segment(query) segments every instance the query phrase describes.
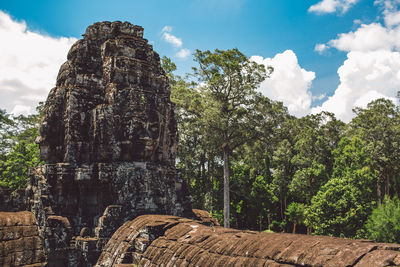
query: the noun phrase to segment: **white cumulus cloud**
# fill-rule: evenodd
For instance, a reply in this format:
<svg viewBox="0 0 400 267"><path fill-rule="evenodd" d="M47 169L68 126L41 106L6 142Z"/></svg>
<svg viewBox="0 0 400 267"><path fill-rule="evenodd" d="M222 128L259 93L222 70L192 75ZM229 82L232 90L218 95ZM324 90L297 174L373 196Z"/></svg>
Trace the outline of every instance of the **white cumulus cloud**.
<svg viewBox="0 0 400 267"><path fill-rule="evenodd" d="M363 23L356 31L352 32L339 34L338 38L330 41L329 45L338 49L339 50L348 52L353 51L365 51L363 52L380 50L384 49L387 50L400 49L400 28L389 28L384 26L379 23L372 23L367 25Z"/></svg>
<svg viewBox="0 0 400 267"><path fill-rule="evenodd" d="M288 107L288 112L298 117L299 117L309 114L312 101L312 95L309 89L315 77L315 72L304 70L299 64L296 54L291 50L287 50L282 53L276 55L272 58L263 58L260 56L252 56L250 59L260 64L264 64L266 66L271 66L275 69L271 76L271 77L262 82L259 89L262 94L274 100L282 101L284 105Z"/></svg>
<svg viewBox="0 0 400 267"><path fill-rule="evenodd" d="M333 112L337 117L346 122L350 121L354 116L352 109L356 107L365 107L370 102L379 98L385 98L390 99L396 103L396 94L400 87L400 53L383 50L368 52L356 51L348 52L347 59L339 69L338 74L340 78L340 83L333 96L329 97L322 105L312 109L313 114L323 110Z"/></svg>
<svg viewBox="0 0 400 267"><path fill-rule="evenodd" d="M35 108L39 101L44 101L51 88L54 87L58 71L61 65L66 59L67 52L76 39L62 37L56 38L30 31L24 21L15 21L6 13L0 10L0 104L0 108L4 109L17 115L22 114L28 114L34 112Z"/></svg>
<svg viewBox="0 0 400 267"><path fill-rule="evenodd" d="M377 22L369 24L363 24L359 25L358 29L352 32L339 34L337 38L329 41L328 45L342 51L347 52L347 58L343 64L338 70L338 74L340 79L340 83L332 96L319 106L312 109L312 112L319 112L323 110L335 113L337 117L347 122L351 120L354 116L352 109L356 107L365 107L371 101L381 98L386 98L392 100L395 104L397 93L400 89L400 16L396 6L400 1L396 0L390 1L376 1L375 4L383 5L383 24Z"/></svg>
<svg viewBox="0 0 400 267"><path fill-rule="evenodd" d="M356 4L359 0L322 0L316 4L311 6L308 11L310 12L314 12L318 14L321 14L339 12L344 13L348 11L349 8Z"/></svg>

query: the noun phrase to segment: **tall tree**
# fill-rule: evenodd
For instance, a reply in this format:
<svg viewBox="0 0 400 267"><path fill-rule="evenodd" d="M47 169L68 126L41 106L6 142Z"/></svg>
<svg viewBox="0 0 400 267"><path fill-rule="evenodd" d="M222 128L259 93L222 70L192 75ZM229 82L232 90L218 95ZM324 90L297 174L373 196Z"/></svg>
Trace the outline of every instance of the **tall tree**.
<svg viewBox="0 0 400 267"><path fill-rule="evenodd" d="M290 185L290 190L298 196L300 200L309 205L314 194L319 190L320 186L326 182L332 171L334 161L332 151L337 145L340 139L339 135L344 124L336 119L333 114L325 112L301 118L299 122L301 126L300 130L295 138L296 142L294 146L296 153L291 162L297 167Z"/></svg>
<svg viewBox="0 0 400 267"><path fill-rule="evenodd" d="M296 135L299 133L300 127L298 119L294 117L288 116L279 129L275 139L274 143L276 143L272 158L272 165L274 169L273 179L273 183L279 188L280 210L280 219L283 220L285 219L285 212L287 208L287 202L289 187L293 178L296 168L295 164L293 163L293 159L296 154L294 147Z"/></svg>
<svg viewBox="0 0 400 267"><path fill-rule="evenodd" d="M257 87L268 75L264 66L251 61L237 49L225 50L215 50L214 52L197 50L194 55L194 60L199 64L198 68L194 68L194 75L197 79L199 83L199 89L204 97L203 101L205 109L202 111L201 118L209 133L208 137L221 147L223 153L224 191L224 227L230 227L230 221L229 172L230 156L233 150L258 134L260 130L258 113L256 112L258 104L262 97L255 91ZM272 72L272 68L268 68L268 73Z"/></svg>
<svg viewBox="0 0 400 267"><path fill-rule="evenodd" d="M352 133L360 137L365 143L367 151L371 159L371 166L373 170L379 172L376 186L377 192L378 204L380 204L382 199L382 184L384 184L384 194L388 196L390 193L390 187L391 181L395 178L398 171L398 163L400 160L400 112L399 107L395 105L391 100L385 99L379 99L369 103L366 108L358 108L354 109L356 116L350 123ZM392 192L398 189L392 188Z"/></svg>

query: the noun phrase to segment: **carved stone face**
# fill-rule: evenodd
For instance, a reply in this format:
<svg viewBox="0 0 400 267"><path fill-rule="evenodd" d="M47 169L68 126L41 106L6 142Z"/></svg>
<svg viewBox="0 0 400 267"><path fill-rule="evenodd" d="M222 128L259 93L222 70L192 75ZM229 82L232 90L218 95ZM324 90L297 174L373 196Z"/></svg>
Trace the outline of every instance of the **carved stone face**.
<svg viewBox="0 0 400 267"><path fill-rule="evenodd" d="M76 164L98 162L122 161L127 162L145 161L174 163L176 146L176 122L174 117L173 106L169 99L170 89L167 79L159 63L159 57L142 37L144 31L141 27L119 22L95 24L89 27L83 39L75 43L68 54L68 61L61 66L57 81L57 87L50 92L45 108L38 141L40 145L42 158L46 163L67 162Z"/></svg>

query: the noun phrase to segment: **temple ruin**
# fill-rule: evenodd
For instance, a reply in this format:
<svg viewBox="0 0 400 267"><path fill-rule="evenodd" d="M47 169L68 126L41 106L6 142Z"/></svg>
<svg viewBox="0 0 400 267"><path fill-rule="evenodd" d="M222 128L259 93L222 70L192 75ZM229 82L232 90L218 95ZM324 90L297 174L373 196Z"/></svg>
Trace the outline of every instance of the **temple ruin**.
<svg viewBox="0 0 400 267"><path fill-rule="evenodd" d="M271 234L222 228L206 211L192 210L189 196L184 183L178 176L175 166L177 143L177 126L174 113L174 106L170 99L170 84L161 66L159 56L143 37L143 28L126 22L100 22L88 27L82 39L76 42L69 51L67 61L61 66L55 87L50 92L44 107L38 142L44 164L32 171L26 190L20 190L11 197L3 189L0 199L0 266L204 266L400 266L400 245L375 243L368 241L312 236L285 234Z"/></svg>

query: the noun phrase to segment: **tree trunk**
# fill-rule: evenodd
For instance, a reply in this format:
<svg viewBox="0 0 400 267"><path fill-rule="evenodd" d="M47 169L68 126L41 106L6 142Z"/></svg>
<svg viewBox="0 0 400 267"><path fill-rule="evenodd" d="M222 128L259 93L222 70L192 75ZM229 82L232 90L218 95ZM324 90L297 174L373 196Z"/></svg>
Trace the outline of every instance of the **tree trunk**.
<svg viewBox="0 0 400 267"><path fill-rule="evenodd" d="M294 221L293 224L293 233L296 233L296 221Z"/></svg>
<svg viewBox="0 0 400 267"><path fill-rule="evenodd" d="M201 188L202 192L205 192L202 194L201 201L201 209L205 210L205 195L207 194L203 194L206 192L205 169L205 156L206 155L202 154L200 160L200 170Z"/></svg>
<svg viewBox="0 0 400 267"><path fill-rule="evenodd" d="M311 235L312 231L313 230L309 227L307 227L307 235Z"/></svg>
<svg viewBox="0 0 400 267"><path fill-rule="evenodd" d="M377 179L377 196L378 206L382 205L381 204L381 175L379 175Z"/></svg>
<svg viewBox="0 0 400 267"><path fill-rule="evenodd" d="M280 211L281 219L283 222L284 218L284 203L283 196L281 196L280 199Z"/></svg>
<svg viewBox="0 0 400 267"><path fill-rule="evenodd" d="M286 211L287 207L287 196L285 191L284 200L284 211ZM283 213L284 214L283 219L285 219L285 214Z"/></svg>
<svg viewBox="0 0 400 267"><path fill-rule="evenodd" d="M389 196L389 188L390 180L389 173L386 174L385 190L385 196Z"/></svg>
<svg viewBox="0 0 400 267"><path fill-rule="evenodd" d="M212 159L210 167L212 169L210 170L211 176L210 174L211 180L211 197L210 206L211 210L215 210L214 203L214 199L216 198L215 193L214 187L215 181L214 164L214 159Z"/></svg>
<svg viewBox="0 0 400 267"><path fill-rule="evenodd" d="M229 187L230 189L229 182L229 175L230 177L229 170L229 147L227 143L224 143L223 147L224 161L224 227L229 228L230 226L230 220L229 222L230 216L230 202Z"/></svg>

